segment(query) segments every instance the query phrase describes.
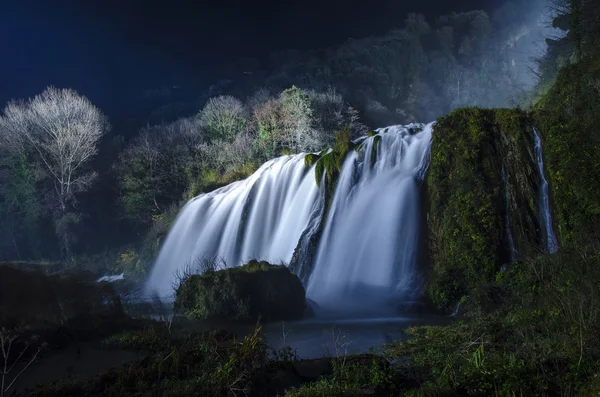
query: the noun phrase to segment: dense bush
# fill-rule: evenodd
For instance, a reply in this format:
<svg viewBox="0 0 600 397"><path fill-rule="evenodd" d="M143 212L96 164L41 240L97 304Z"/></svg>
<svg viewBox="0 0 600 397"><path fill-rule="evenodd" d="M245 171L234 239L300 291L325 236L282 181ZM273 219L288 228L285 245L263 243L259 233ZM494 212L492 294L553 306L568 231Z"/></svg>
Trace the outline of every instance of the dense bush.
<svg viewBox="0 0 600 397"><path fill-rule="evenodd" d="M599 392L597 377L600 366L599 336L600 332L600 261L598 242L593 246L566 246L555 256L542 256L513 264L507 272L497 273L496 279L483 292L479 300L494 300L496 305L484 307L474 300L468 299L465 307L467 314L463 321L447 326L419 327L408 330L412 337L405 342L393 344L386 349L386 356L391 359L408 358L398 371L414 378L421 386L412 392L427 395L558 395L567 396L594 395Z"/></svg>
<svg viewBox="0 0 600 397"><path fill-rule="evenodd" d="M266 262L252 261L243 266L215 271L210 271L195 275L190 275L183 279L176 292L176 299L173 307L177 312L196 319L229 319L243 321L254 321L258 319L269 321L292 320L302 318L306 307L305 290L297 276L290 272L286 266L279 266L271 265Z"/></svg>
<svg viewBox="0 0 600 397"><path fill-rule="evenodd" d="M120 298L107 283L96 283L93 278L84 274L48 275L39 270L21 270L18 265L0 264L0 324L22 327L33 328L64 325L73 320L90 319L95 317L110 316L117 316L122 314Z"/></svg>
<svg viewBox="0 0 600 397"><path fill-rule="evenodd" d="M43 397L73 395L100 396L226 396L250 393L266 383L268 376L268 351L259 334L258 330L239 341L231 334L220 332L197 334L183 340L172 340L165 344L158 344L145 359L103 372L91 379L71 379L41 386L28 393L29 396Z"/></svg>

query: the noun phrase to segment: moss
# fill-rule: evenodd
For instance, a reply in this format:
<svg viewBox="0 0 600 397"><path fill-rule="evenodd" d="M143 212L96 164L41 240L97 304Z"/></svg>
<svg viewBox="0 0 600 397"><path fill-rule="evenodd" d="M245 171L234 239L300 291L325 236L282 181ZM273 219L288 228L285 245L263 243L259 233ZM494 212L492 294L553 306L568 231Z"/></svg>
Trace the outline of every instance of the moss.
<svg viewBox="0 0 600 397"><path fill-rule="evenodd" d="M526 396L563 394L575 396L586 395L598 387L597 373L600 368L600 316L600 305L598 283L600 279L600 245L590 246L565 246L555 255L544 255L514 263L506 272L498 273L495 280L481 288L495 293L486 295L488 300L494 300L495 306L486 312L473 306L470 298L464 305L468 315L462 321L443 326L414 327L407 330L410 338L384 347L384 354L390 361L411 357L401 371L411 375L420 386L413 391L429 395L511 395L515 393ZM586 313L583 317L575 318L572 313L584 306Z"/></svg>
<svg viewBox="0 0 600 397"><path fill-rule="evenodd" d="M310 153L312 154L307 154L304 159L305 163L305 166L308 168L312 167L315 163L319 160L320 156L319 154L314 154Z"/></svg>
<svg viewBox="0 0 600 397"><path fill-rule="evenodd" d="M275 321L292 320L302 318L306 307L305 296L305 290L297 276L291 273L286 266L275 266L265 262L251 261L246 265L214 272L207 272L201 275L192 275L183 280L177 291L174 306L175 311L192 319L220 319L242 321L255 321L259 319L266 321Z"/></svg>
<svg viewBox="0 0 600 397"><path fill-rule="evenodd" d="M432 265L430 275L429 296L438 307L447 309L463 295L470 295L476 287L492 279L496 271L502 264L510 260L510 252L505 231L505 200L501 169L505 163L511 199L510 208L511 225L520 252L525 252L531 246L538 247L540 243L538 216L536 212L526 207L511 204L521 202L535 195L539 187L532 150L533 142L529 116L520 110L500 109L492 110L473 108L457 110L439 119L436 124L431 152L431 163L428 174L428 220L430 253ZM516 139L517 133L522 136L519 144Z"/></svg>
<svg viewBox="0 0 600 397"><path fill-rule="evenodd" d="M600 65L599 56L583 59L580 63L567 66L560 71L553 87L541 99L534 110L534 117L543 141L545 165L552 195L558 234L563 242L580 240L600 234L600 184L597 177L600 173L600 136L597 132L600 121L600 103L599 88Z"/></svg>
<svg viewBox="0 0 600 397"><path fill-rule="evenodd" d="M328 209L330 205L344 161L349 151L353 149L355 146L351 139L351 135L349 131L341 131L336 136L336 144L331 151L321 156L319 160L316 162L315 173L316 182L320 187L323 182L325 183L325 195L326 208Z"/></svg>
<svg viewBox="0 0 600 397"><path fill-rule="evenodd" d="M377 152L379 145L381 141L381 137L382 136L378 135L373 138L373 143L371 157L371 162L370 166L373 167L375 164L377 160Z"/></svg>

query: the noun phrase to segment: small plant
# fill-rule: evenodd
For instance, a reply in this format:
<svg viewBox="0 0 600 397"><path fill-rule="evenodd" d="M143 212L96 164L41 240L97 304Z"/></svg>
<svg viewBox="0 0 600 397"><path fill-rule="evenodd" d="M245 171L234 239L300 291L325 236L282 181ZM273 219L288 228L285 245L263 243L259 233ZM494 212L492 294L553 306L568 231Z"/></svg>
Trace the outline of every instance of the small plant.
<svg viewBox="0 0 600 397"><path fill-rule="evenodd" d="M29 348L36 339L35 337L19 341L19 339L24 339L18 330L10 330L3 327L0 331L0 344L2 355L2 367L0 373L1 377L0 392L0 397L4 397L6 392L11 388L14 383L29 367L37 359L39 354L45 347L45 343L39 345L32 355ZM11 376L12 372L17 364L23 361L25 364L19 372ZM14 348L20 345L20 352L16 358L11 356Z"/></svg>

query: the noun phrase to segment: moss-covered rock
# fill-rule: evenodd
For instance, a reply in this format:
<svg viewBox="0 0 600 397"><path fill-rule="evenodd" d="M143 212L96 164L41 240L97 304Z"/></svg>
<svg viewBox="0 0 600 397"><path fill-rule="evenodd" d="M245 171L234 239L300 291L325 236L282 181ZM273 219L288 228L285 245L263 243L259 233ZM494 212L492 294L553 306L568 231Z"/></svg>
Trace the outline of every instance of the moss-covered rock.
<svg viewBox="0 0 600 397"><path fill-rule="evenodd" d="M322 182L326 185L324 186L326 197L326 206L328 209L333 197L339 176L345 159L349 151L353 149L355 145L351 140L351 135L349 131L341 131L336 136L336 146L330 151L322 155L316 163L315 172L316 183L320 186Z"/></svg>
<svg viewBox="0 0 600 397"><path fill-rule="evenodd" d="M321 157L320 154L309 153L304 157L306 167L312 167L320 158Z"/></svg>
<svg viewBox="0 0 600 397"><path fill-rule="evenodd" d="M530 117L524 111L504 109L492 110L472 108L457 110L439 119L435 126L427 184L428 204L429 249L432 263L430 274L429 297L438 307L446 309L464 295L468 295L478 286L491 280L501 265L511 259L506 228L505 186L502 177L502 166L506 169L507 184L509 192L509 211L511 227L517 249L522 255L540 246L541 236L536 208L522 205L528 199L535 198L539 189L539 182L533 149L533 134Z"/></svg>
<svg viewBox="0 0 600 397"><path fill-rule="evenodd" d="M266 262L252 261L243 266L197 275L192 275L183 280L176 293L174 308L176 312L195 319L222 319L242 321L255 321L259 319L266 321L277 321L294 320L302 318L306 309L305 290L297 276L290 272L286 266L271 265Z"/></svg>

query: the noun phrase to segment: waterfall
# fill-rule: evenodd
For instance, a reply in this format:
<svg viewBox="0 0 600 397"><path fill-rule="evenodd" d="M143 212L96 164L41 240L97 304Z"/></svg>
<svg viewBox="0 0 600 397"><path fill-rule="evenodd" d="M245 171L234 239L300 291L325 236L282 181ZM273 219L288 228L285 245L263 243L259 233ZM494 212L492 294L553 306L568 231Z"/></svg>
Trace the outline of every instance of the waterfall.
<svg viewBox="0 0 600 397"><path fill-rule="evenodd" d="M540 137L536 128L532 126L535 138L535 152L541 183L541 205L541 214L544 225L546 238L546 250L550 253L555 253L558 249L558 242L553 230L551 214L549 202L549 190L548 183L545 177L544 172L542 146Z"/></svg>
<svg viewBox="0 0 600 397"><path fill-rule="evenodd" d="M161 249L147 283L147 291L166 297L173 293L172 285L176 272L184 270L189 263L197 258L219 257L229 266L241 265L252 259L264 260L276 264L288 262L303 231L307 226L319 196L313 167L308 171L304 162L304 153L293 156L285 156L267 162L248 179L234 183L210 193L201 195L193 199L182 209Z"/></svg>
<svg viewBox="0 0 600 397"><path fill-rule="evenodd" d="M518 253L515 247L514 239L512 233L510 223L509 201L510 199L508 185L505 170L504 164L502 164L502 168L501 172L504 185L505 195L505 224L508 241L511 254L511 262L515 261Z"/></svg>
<svg viewBox="0 0 600 397"><path fill-rule="evenodd" d="M325 309L339 309L345 307L354 311L360 306L371 308L409 298L418 288L416 265L418 241L420 232L419 186L428 165L433 123L426 126L392 127L378 131L379 143L376 149L376 163L371 167L373 147L377 142L374 136L364 141L362 150L349 154L343 166L317 253L315 266L307 285L307 295ZM414 134L415 127L422 131Z"/></svg>
<svg viewBox="0 0 600 397"><path fill-rule="evenodd" d="M363 138L357 141L359 148L348 153L335 190L313 262L300 261L300 267L293 270L308 277L307 296L321 307L337 307L355 303L373 304L378 299L410 299L421 287L416 264L420 229L419 187L428 167L433 123L391 127L379 130L376 136ZM265 260L271 263L289 263L296 247L300 253L307 251L309 236L315 236L325 210L325 193L316 184L314 167L307 169L304 162L305 154L282 157L268 162L249 178L192 199L180 212L158 256L147 283L147 291L167 297L173 294L174 274L196 258L220 256L228 265L240 265L252 259ZM310 264L315 264L311 274L310 269Z"/></svg>

